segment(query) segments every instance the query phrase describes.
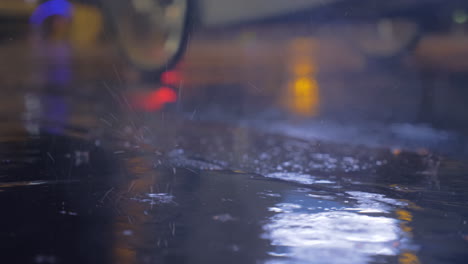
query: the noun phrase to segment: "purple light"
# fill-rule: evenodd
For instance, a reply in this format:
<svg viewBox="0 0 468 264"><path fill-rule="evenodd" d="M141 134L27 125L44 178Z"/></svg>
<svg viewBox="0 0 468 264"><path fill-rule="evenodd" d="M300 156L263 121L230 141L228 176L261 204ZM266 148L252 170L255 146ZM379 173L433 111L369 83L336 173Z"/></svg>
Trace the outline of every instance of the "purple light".
<svg viewBox="0 0 468 264"><path fill-rule="evenodd" d="M72 4L65 0L52 0L45 2L38 6L33 13L30 18L30 22L37 25L41 24L45 19L53 15L58 15L63 16L69 18L72 16Z"/></svg>

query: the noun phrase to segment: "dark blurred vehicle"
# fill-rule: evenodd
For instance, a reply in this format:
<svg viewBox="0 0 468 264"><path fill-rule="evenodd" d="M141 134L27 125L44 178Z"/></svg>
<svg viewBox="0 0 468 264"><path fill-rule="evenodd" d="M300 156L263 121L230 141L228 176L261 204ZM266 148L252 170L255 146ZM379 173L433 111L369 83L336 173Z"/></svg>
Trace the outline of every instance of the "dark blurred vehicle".
<svg viewBox="0 0 468 264"><path fill-rule="evenodd" d="M104 12L108 14L109 20L115 30L118 41L123 51L133 65L143 72L152 75L155 73L160 73L175 63L180 57L187 39L187 35L189 4L189 0L137 1L139 0L126 1L102 0L102 5Z"/></svg>
<svg viewBox="0 0 468 264"><path fill-rule="evenodd" d="M371 1L349 1L351 5L341 8L346 11L345 15L346 19L365 19L373 25L369 28L364 27L357 30L357 37L354 42L361 51L373 58L389 58L409 53L417 47L423 35L438 34L442 32L447 33L465 34L468 28L468 2L464 1L447 1L429 0L425 1L395 1L382 3L378 3Z"/></svg>
<svg viewBox="0 0 468 264"><path fill-rule="evenodd" d="M415 0L405 1L389 1L385 2L379 1L357 0L300 1L288 2L260 0L250 1L238 1L234 3L230 1L198 0L199 20L204 26L214 28L229 25L239 25L253 21L269 23L279 21L279 23L310 20L310 30L325 24L337 24L340 30L347 29L347 30L334 33L340 35L345 34L350 43L370 59L383 60L400 59L402 54L406 54L418 46L422 35L445 32L455 32L459 34L467 31L468 21L468 2L459 0L451 1L430 0L420 1ZM242 6L258 6L262 9L246 9Z"/></svg>
<svg viewBox="0 0 468 264"><path fill-rule="evenodd" d="M121 1L99 0L78 0L74 1L60 0L41 1L37 0L25 1L5 0L0 3L0 39L7 40L26 37L30 31L39 31L47 38L68 38L74 42L89 42L96 41L104 28L107 32L113 32L112 39L116 39L123 53L132 65L142 72L151 74L160 73L175 63L182 53L187 34L189 1L185 0L163 1Z"/></svg>

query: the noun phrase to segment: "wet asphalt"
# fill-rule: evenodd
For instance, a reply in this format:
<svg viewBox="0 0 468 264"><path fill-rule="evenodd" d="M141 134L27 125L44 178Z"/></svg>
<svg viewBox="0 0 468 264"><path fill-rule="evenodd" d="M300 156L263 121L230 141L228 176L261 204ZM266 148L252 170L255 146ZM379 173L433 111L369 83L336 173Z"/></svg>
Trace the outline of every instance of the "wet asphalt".
<svg viewBox="0 0 468 264"><path fill-rule="evenodd" d="M28 43L2 46L2 56L12 61L11 66L2 65L2 92L0 118L0 201L3 212L0 222L0 246L4 263L426 263L464 263L467 257L468 221L466 165L462 105L450 107L438 100L431 115L420 121L420 90L405 90L421 80L418 70L401 71L387 66L374 70L362 70L359 60L344 60L358 63L342 63L316 50L316 39L297 39L272 47L258 40L254 44L248 36L229 46L219 44L219 55L206 53L203 38L189 47L187 56L174 71L181 76L176 82L141 84L138 76L109 48L89 51L80 56L68 46L50 46L49 55L29 49ZM147 111L132 100L135 93L148 93L168 85L178 93L178 101L159 110ZM456 90L463 81L441 74L438 80ZM306 89L305 102L293 92L298 79ZM321 55L316 65L298 58ZM291 52L285 58L272 56L279 49ZM373 93L387 99L381 103L369 99ZM286 68L277 67L284 58L289 61ZM360 92L345 91L350 85ZM456 116L443 124L445 116ZM332 64L343 65L339 72ZM207 55L206 61L195 57ZM232 56L241 51L244 57ZM443 100L455 95L446 93ZM257 54L253 60L247 54ZM260 47L267 53L256 52Z"/></svg>

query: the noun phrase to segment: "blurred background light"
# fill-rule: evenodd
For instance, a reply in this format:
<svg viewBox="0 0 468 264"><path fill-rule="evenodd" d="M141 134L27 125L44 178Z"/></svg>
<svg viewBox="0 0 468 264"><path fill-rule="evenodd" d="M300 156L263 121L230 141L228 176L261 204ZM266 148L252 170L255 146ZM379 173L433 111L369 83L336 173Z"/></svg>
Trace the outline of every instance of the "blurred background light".
<svg viewBox="0 0 468 264"><path fill-rule="evenodd" d="M38 6L33 13L30 18L30 22L37 25L42 24L46 18L55 15L63 16L69 18L71 18L73 11L72 5L68 1L64 0L51 0L46 2L45 2Z"/></svg>

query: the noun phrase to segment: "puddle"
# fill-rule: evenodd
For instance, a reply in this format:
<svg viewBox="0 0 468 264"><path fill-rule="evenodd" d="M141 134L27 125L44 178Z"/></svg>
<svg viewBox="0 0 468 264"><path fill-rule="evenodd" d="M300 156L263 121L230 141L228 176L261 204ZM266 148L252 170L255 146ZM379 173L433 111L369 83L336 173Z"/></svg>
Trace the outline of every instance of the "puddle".
<svg viewBox="0 0 468 264"><path fill-rule="evenodd" d="M139 196L131 198L133 200L144 203L148 203L152 205L161 204L176 204L174 201L174 196L167 193L146 193L146 194Z"/></svg>
<svg viewBox="0 0 468 264"><path fill-rule="evenodd" d="M278 172L280 173L272 173L265 175L266 177L271 178L278 179L286 181L296 182L302 184L332 184L336 182L334 182L329 180L321 179L317 179L317 178L310 175L305 174L293 173L284 173Z"/></svg>
<svg viewBox="0 0 468 264"><path fill-rule="evenodd" d="M342 196L334 194L324 195L316 195L312 189L307 190L288 190L282 194L282 201L267 209L274 213L263 227L263 238L268 239L273 249L267 253L273 258L269 259L264 263L370 263L378 256L397 256L402 252L413 248L410 234L404 231L400 226L400 220L393 218L391 211L408 204L389 198L379 194L356 191L348 191ZM371 215L378 212L378 215Z"/></svg>
<svg viewBox="0 0 468 264"><path fill-rule="evenodd" d="M372 256L381 255L396 256L401 249L395 246L401 239L401 233L395 219L384 217L376 217L341 211L334 212L306 213L280 213L272 218L270 223L264 226L265 232L265 237L271 240L271 245L275 246L276 251L268 253L273 256L280 256L287 259L270 261L266 263L366 263L370 261Z"/></svg>
<svg viewBox="0 0 468 264"><path fill-rule="evenodd" d="M325 147L292 139L284 140L272 137L259 144L257 151L234 150L243 146L232 142L233 150L205 152L184 144L169 152L143 156L129 153L113 156L107 172L93 162L93 151L89 155L89 161L77 167L73 161L58 165L59 154L47 159L36 171L46 171L50 177L41 181L29 172L31 180L4 182L0 185L0 205L5 213L0 222L0 245L6 249L5 261L11 263L47 262L52 259L57 263L308 263L444 263L444 257L452 256L450 263L464 263L467 257L466 248L468 233L468 208L464 191L468 185L463 176L467 167L442 160L429 172L423 156L416 154L383 152L359 148L354 156L350 149L336 149L331 146L328 154ZM22 167L9 167L8 175L22 175ZM198 141L203 146L211 146L205 137ZM251 140L258 143L261 137L252 136Z"/></svg>

